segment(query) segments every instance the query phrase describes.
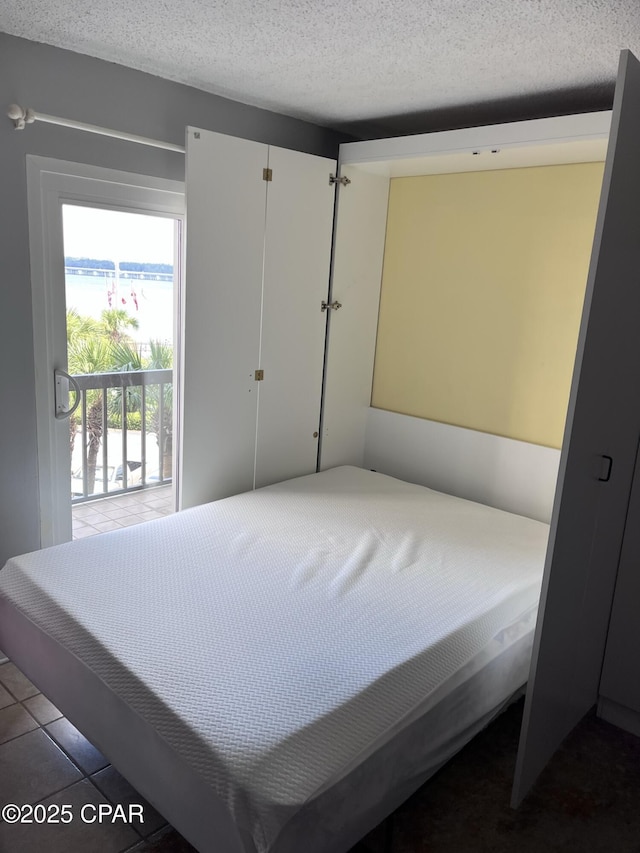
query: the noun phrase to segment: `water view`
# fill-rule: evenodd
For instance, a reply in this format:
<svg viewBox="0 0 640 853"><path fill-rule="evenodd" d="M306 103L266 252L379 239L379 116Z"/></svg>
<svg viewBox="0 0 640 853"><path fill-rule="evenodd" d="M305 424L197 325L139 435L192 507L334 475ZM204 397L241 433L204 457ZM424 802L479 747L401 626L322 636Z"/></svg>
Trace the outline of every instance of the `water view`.
<svg viewBox="0 0 640 853"><path fill-rule="evenodd" d="M156 265L163 268L163 272L138 271L123 269L106 269L76 266L80 259L65 258L65 275L67 310L75 310L79 315L99 320L103 310L117 308L122 309L139 323L137 328L130 328L127 334L140 345L154 339L170 346L173 339L173 303L174 295L172 266L166 264ZM154 265L137 262L125 261L118 265L146 267ZM100 259L81 259L88 263L100 263Z"/></svg>

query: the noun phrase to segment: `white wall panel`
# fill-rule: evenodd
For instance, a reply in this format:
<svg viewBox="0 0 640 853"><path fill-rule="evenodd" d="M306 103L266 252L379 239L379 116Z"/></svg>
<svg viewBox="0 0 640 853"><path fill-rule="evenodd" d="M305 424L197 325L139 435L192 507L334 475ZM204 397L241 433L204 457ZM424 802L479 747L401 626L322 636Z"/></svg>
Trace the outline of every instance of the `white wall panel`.
<svg viewBox="0 0 640 853"><path fill-rule="evenodd" d="M560 451L554 449L473 430L392 412L371 408L368 415L364 463L365 467L453 495L546 522L550 521L559 463Z"/></svg>
<svg viewBox="0 0 640 853"><path fill-rule="evenodd" d="M256 448L256 487L316 471L326 323L326 314L321 311L321 301L327 298L335 190L329 183L329 175L336 170L336 161L271 146L269 150L269 166L272 170L272 181L267 183L267 202L260 367L264 370L264 380L258 383L258 422Z"/></svg>
<svg viewBox="0 0 640 853"><path fill-rule="evenodd" d="M266 184L262 179L262 170L267 164L267 145L207 131L188 128L186 177L187 225L184 324L183 422L181 508L185 508L247 490L253 487L257 391L254 375L259 356L261 291L264 240Z"/></svg>
<svg viewBox="0 0 640 853"><path fill-rule="evenodd" d="M342 144L340 148L341 165L364 163L368 169L379 167L378 172L390 175L408 174L401 161L415 158L420 161L410 169L410 174L424 174L440 170L437 159L431 159L433 155L456 156L469 153L476 160L473 150L489 155L493 149L525 149L520 166L533 165L547 146L558 146L568 142L591 142L595 139L608 139L611 119L611 111L595 112L457 129L383 139L367 140ZM458 171L462 165L459 160L451 171ZM479 162L473 169L485 168Z"/></svg>

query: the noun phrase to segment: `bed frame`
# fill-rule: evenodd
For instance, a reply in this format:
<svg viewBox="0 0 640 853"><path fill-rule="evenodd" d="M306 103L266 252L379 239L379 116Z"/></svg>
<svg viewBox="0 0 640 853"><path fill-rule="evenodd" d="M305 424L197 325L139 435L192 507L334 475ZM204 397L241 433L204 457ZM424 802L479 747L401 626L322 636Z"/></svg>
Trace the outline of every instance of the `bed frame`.
<svg viewBox="0 0 640 853"><path fill-rule="evenodd" d="M444 492L548 523L551 517L560 456L559 450L477 431L374 408L368 410L364 457L364 467Z"/></svg>

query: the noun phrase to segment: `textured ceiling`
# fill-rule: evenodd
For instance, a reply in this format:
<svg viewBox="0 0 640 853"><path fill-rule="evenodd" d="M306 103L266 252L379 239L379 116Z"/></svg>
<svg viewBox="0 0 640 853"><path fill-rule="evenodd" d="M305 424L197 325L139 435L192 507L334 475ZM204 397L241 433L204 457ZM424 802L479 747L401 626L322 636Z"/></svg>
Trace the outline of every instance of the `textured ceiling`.
<svg viewBox="0 0 640 853"><path fill-rule="evenodd" d="M640 2L636 0L491 0L209 0L1 0L0 31L122 64L240 101L334 127L365 121L410 130L411 116L430 114L455 117L456 110L471 104L519 104L523 116L554 111L599 109L609 105L620 49L628 47L640 56Z"/></svg>

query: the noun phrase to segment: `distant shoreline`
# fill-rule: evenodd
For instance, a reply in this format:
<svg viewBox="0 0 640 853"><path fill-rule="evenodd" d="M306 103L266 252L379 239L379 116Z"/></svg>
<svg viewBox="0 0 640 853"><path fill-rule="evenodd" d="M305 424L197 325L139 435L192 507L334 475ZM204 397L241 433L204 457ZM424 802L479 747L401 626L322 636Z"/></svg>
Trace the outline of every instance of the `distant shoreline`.
<svg viewBox="0 0 640 853"><path fill-rule="evenodd" d="M126 280L130 281L135 280L173 282L173 271L168 273L162 272L123 270L116 271L111 269L71 267L65 265L65 275L76 276L90 279L119 280Z"/></svg>

